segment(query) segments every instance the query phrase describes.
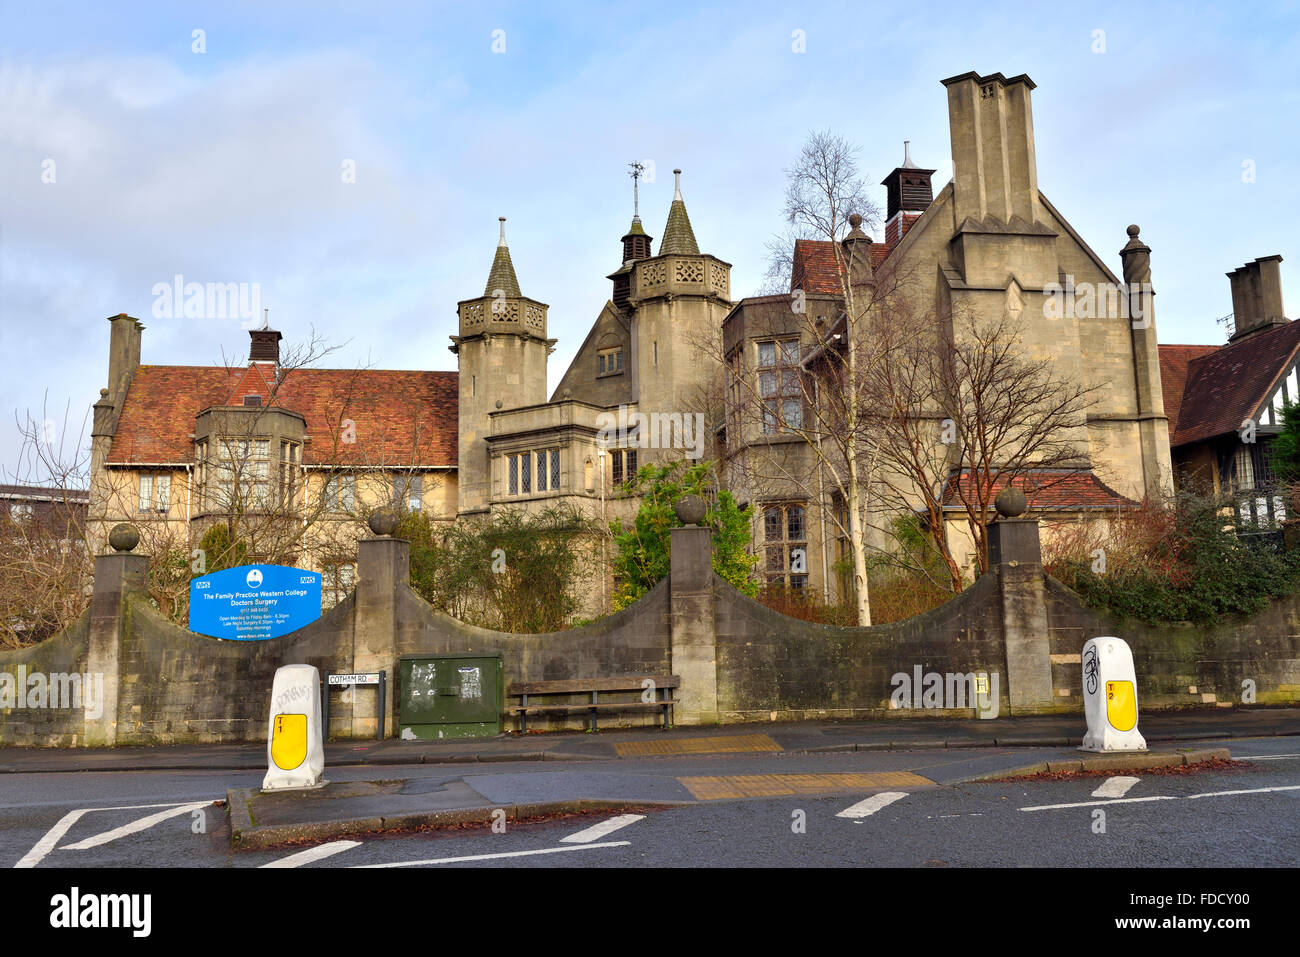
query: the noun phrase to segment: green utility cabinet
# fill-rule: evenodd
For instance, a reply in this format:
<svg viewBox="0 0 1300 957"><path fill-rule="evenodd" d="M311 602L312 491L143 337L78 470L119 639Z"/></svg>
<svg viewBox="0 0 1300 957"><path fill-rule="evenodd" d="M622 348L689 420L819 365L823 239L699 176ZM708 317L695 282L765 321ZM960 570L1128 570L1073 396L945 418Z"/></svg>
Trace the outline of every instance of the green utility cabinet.
<svg viewBox="0 0 1300 957"><path fill-rule="evenodd" d="M399 734L401 738L432 739L486 736L500 734L503 696L503 679L500 655L468 653L467 654L409 655L399 658Z"/></svg>

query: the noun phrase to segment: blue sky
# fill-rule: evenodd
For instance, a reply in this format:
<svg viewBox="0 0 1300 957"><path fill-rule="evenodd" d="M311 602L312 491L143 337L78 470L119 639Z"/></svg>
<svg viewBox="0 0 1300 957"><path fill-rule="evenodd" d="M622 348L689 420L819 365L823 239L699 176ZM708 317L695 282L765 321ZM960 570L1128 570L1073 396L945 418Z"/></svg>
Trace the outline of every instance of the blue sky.
<svg viewBox="0 0 1300 957"><path fill-rule="evenodd" d="M764 243L779 230L784 174L810 130L832 128L861 145L861 169L875 183L900 162L905 138L917 163L936 168L936 193L952 174L943 78L972 70L1032 76L1039 187L1114 270L1131 221L1151 248L1160 341L1221 342L1215 319L1232 311L1226 272L1258 256L1280 253L1287 315L1300 315L1300 12L1295 4L1170 4L846 3L464 4L342 3L35 4L0 1L0 341L6 372L0 384L0 469L19 465L15 416L46 409L62 435L65 406L73 434L106 380L108 316L124 311L143 319L145 363L210 365L247 354L247 335L236 320L152 318L155 282L257 282L275 325L292 341L315 331L340 347L328 365L455 369L448 346L458 300L482 294L502 214L523 293L550 304L553 387L606 299L632 208L627 162L652 160L657 176L641 190L647 231L661 236L676 166L700 248L733 264L733 296L756 291L766 268ZM355 160L356 183L342 183L343 161ZM806 53L792 52L793 30L805 34ZM193 30L203 29L206 52L193 53ZM493 30L504 30L504 53L493 53ZM53 159L55 182L42 182L43 163Z"/></svg>

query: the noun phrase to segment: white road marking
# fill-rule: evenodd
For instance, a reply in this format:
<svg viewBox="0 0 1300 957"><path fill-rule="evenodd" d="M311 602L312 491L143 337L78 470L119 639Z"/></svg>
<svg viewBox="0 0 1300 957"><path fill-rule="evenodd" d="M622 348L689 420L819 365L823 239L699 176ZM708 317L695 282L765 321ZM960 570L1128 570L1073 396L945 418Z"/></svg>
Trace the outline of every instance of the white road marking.
<svg viewBox="0 0 1300 957"><path fill-rule="evenodd" d="M424 866L481 860L497 859L586 850L598 848L630 846L631 841L595 843L521 851L474 855L437 859L363 865L354 865L360 869Z"/></svg>
<svg viewBox="0 0 1300 957"><path fill-rule="evenodd" d="M182 805L141 818L119 827L65 846L63 850L83 850L93 848L147 829L165 820L195 811L209 806L212 802L202 801Z"/></svg>
<svg viewBox="0 0 1300 957"><path fill-rule="evenodd" d="M289 856L271 861L260 866L262 868L294 868L326 858L361 845L360 841L343 840L328 843L289 855Z"/></svg>
<svg viewBox="0 0 1300 957"><path fill-rule="evenodd" d="M614 817L561 839L562 843L588 843L599 839L615 831L644 819L645 815L625 814Z"/></svg>
<svg viewBox="0 0 1300 957"><path fill-rule="evenodd" d="M1195 799L1211 797L1246 795L1285 791L1300 790L1300 785L1293 785L1250 789L1210 792L1181 796L1158 796L1134 798L1126 798L1019 808L1023 811L1033 811L1055 809L1065 809L1124 803L1134 803L1165 800Z"/></svg>
<svg viewBox="0 0 1300 957"><path fill-rule="evenodd" d="M1099 798L1121 798L1135 785L1141 780L1137 777L1127 776L1114 776L1109 778L1092 793L1092 797Z"/></svg>
<svg viewBox="0 0 1300 957"><path fill-rule="evenodd" d="M1033 811L1053 809L1065 809L1125 803L1137 803L1155 801L1176 800L1180 798L1173 796L1151 796L1147 797L1109 799L1093 801L1027 807L1019 808L1023 811Z"/></svg>
<svg viewBox="0 0 1300 957"><path fill-rule="evenodd" d="M1209 797L1229 796L1275 792L1283 791L1300 790L1300 785L1293 785L1291 786L1280 786L1252 789L1234 790L1196 794L1186 796L1190 799Z"/></svg>
<svg viewBox="0 0 1300 957"><path fill-rule="evenodd" d="M1238 758L1238 760L1254 761L1259 760L1279 760L1300 758L1300 752L1293 754L1254 755L1244 755Z"/></svg>
<svg viewBox="0 0 1300 957"><path fill-rule="evenodd" d="M869 816L879 811L890 804L908 796L907 792L882 792L867 798L837 813L836 817L855 819Z"/></svg>
<svg viewBox="0 0 1300 957"><path fill-rule="evenodd" d="M15 869L26 868L34 868L48 853L54 849L57 843L80 817L89 812L96 811L147 809L162 807L174 807L174 804L149 804L141 805L119 806L77 809L69 812L54 825L29 852L14 865Z"/></svg>

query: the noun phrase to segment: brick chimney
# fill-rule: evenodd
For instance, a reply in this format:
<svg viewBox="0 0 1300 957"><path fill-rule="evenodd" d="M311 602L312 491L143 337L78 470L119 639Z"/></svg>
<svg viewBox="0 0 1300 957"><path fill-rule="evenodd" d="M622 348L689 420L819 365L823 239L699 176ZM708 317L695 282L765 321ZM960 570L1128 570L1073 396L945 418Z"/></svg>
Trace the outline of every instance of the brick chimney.
<svg viewBox="0 0 1300 957"><path fill-rule="evenodd" d="M885 230L885 244L891 249L902 239L910 227L933 201L931 177L936 170L919 168L910 159L910 141L904 140L905 152L904 163L887 175L881 183L887 190L887 206Z"/></svg>
<svg viewBox="0 0 1300 957"><path fill-rule="evenodd" d="M1228 341L1237 341L1254 333L1287 324L1283 309L1279 264L1282 260L1280 254L1259 258L1226 274L1230 281L1234 317L1235 333Z"/></svg>

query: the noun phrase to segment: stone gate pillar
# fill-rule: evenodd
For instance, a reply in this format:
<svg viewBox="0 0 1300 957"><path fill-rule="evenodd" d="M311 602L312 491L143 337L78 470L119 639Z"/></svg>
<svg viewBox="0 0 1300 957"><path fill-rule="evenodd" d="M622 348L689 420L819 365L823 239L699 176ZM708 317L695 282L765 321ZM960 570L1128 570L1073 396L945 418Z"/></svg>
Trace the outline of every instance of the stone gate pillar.
<svg viewBox="0 0 1300 957"><path fill-rule="evenodd" d="M1021 517L1027 505L1023 491L1010 488L999 494L995 503L1000 517L988 527L989 571L997 575L1001 593L1003 636L1007 670L1008 698L1011 714L1036 712L1054 705L1045 582L1042 565L1038 520Z"/></svg>
<svg viewBox="0 0 1300 957"><path fill-rule="evenodd" d="M129 553L139 542L139 531L133 526L122 522L111 530L108 540L115 552L96 556L88 635L88 647L85 671L89 676L102 676L102 700L95 709L87 708L84 746L93 747L111 747L117 743L118 729L121 652L126 603L130 593L145 591L149 561L146 555ZM90 710L98 711L99 717L91 718Z"/></svg>
<svg viewBox="0 0 1300 957"><path fill-rule="evenodd" d="M670 530L670 622L672 671L682 680L678 695L681 703L675 710L675 722L685 725L712 724L718 721L715 602L712 557L712 528L699 524L705 517L705 503L696 496L688 496L677 504L677 516L688 525Z"/></svg>
<svg viewBox="0 0 1300 957"><path fill-rule="evenodd" d="M397 650L396 645L398 590L409 583L410 550L408 541L391 537L397 523L396 515L382 510L371 516L370 527L377 537L359 540L355 597L352 670L359 673L387 671L388 692L386 698L385 735L392 736L396 727ZM378 729L377 697L370 693L357 694L352 706L352 737L357 738L374 738Z"/></svg>

